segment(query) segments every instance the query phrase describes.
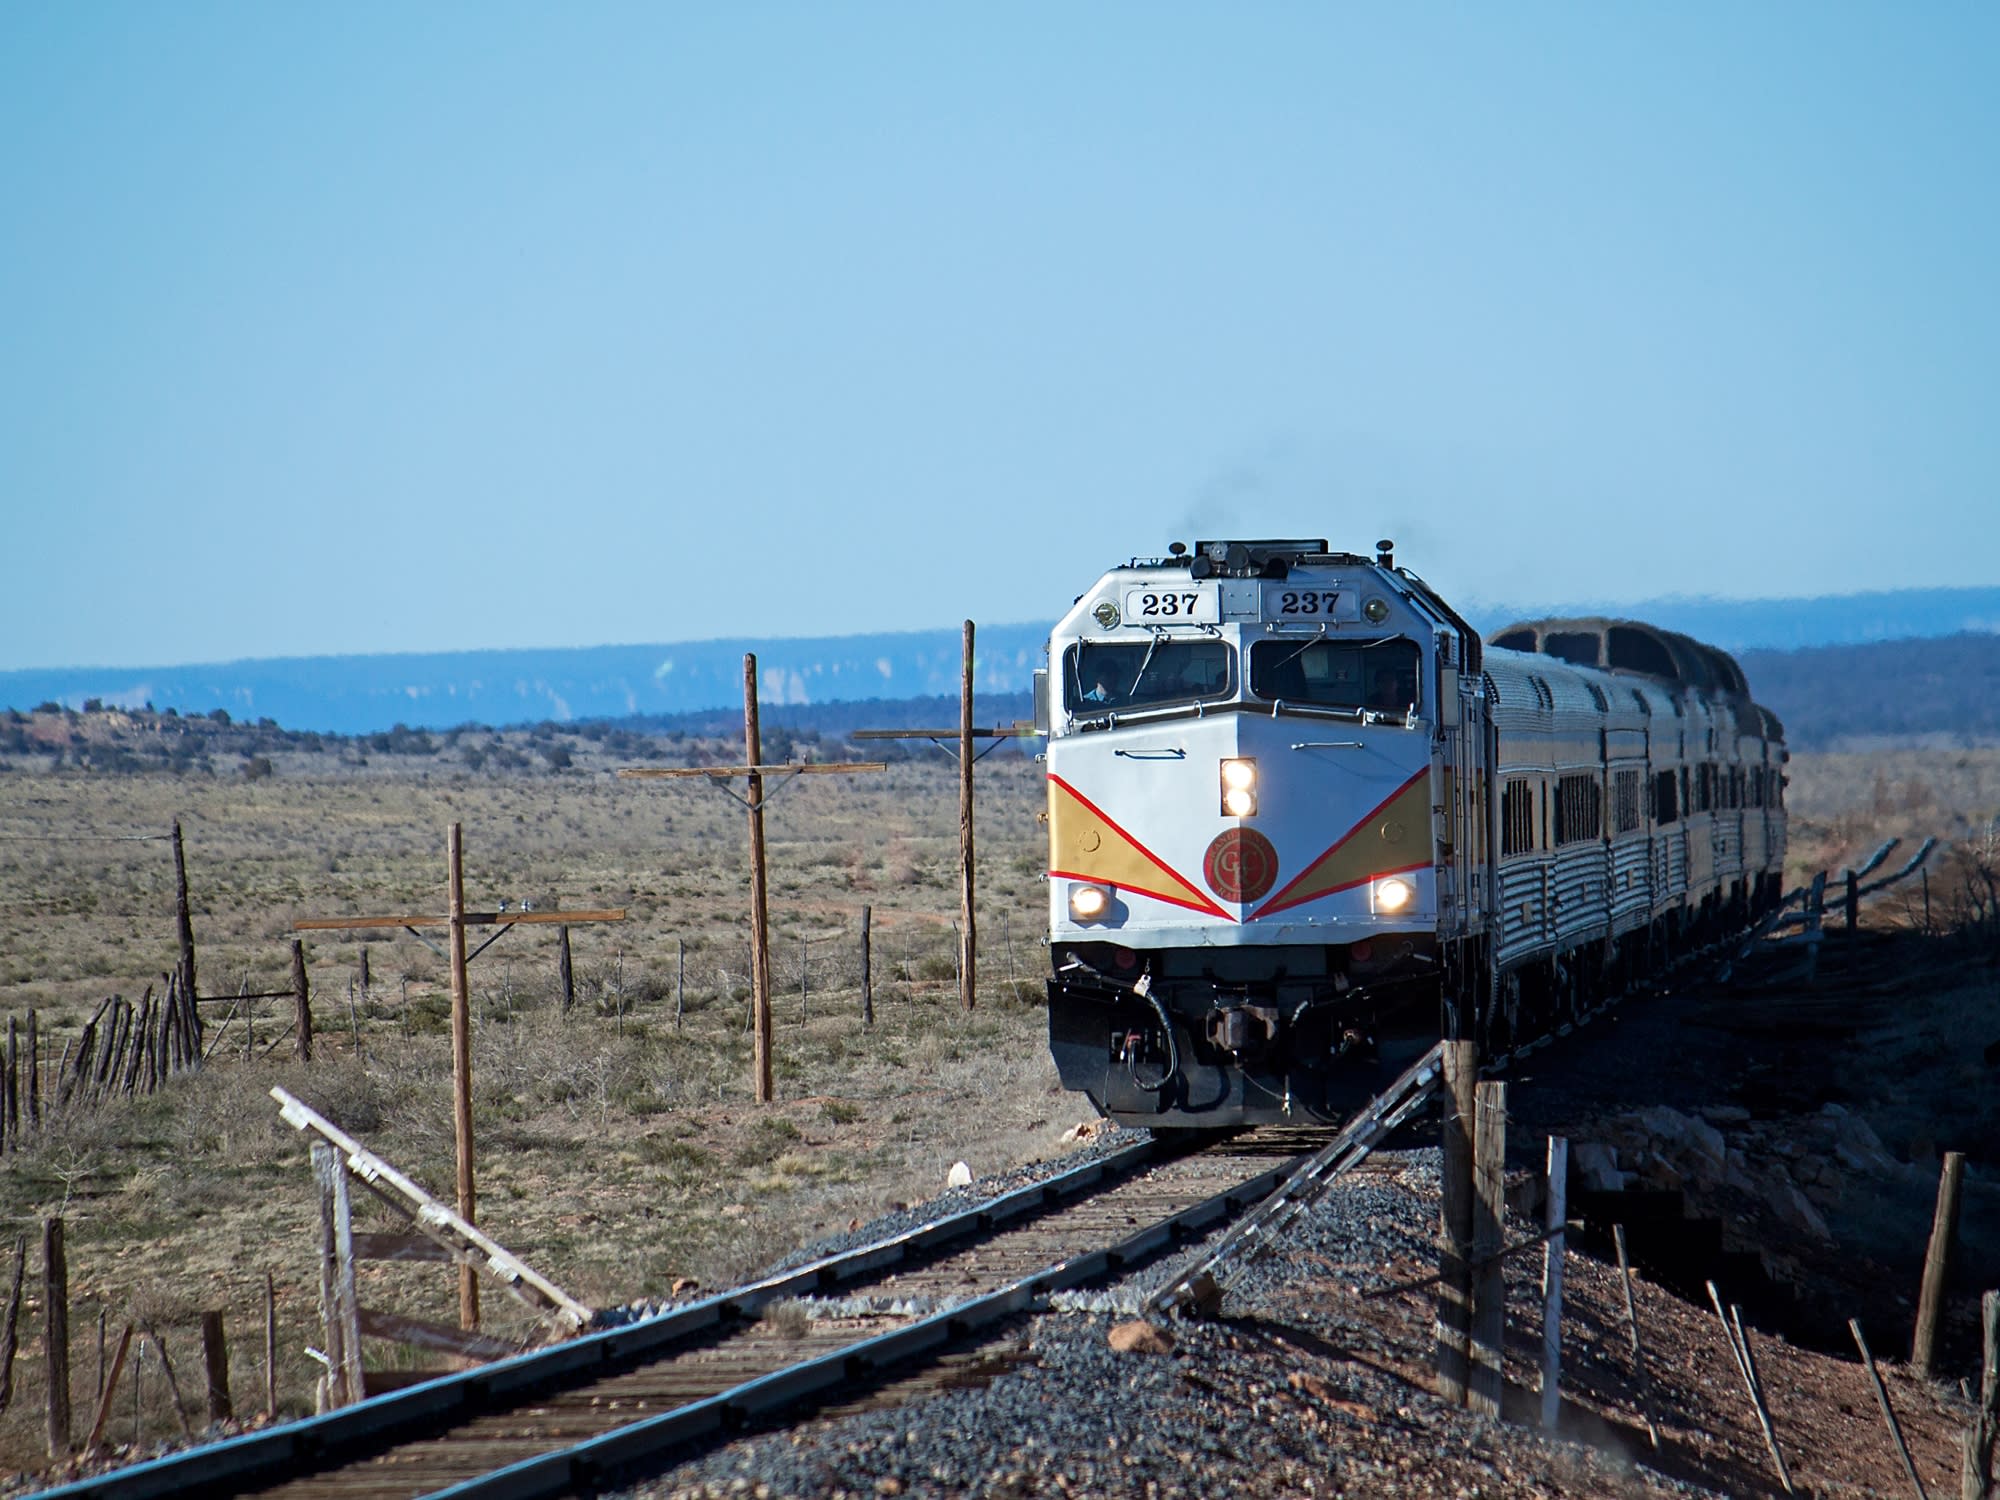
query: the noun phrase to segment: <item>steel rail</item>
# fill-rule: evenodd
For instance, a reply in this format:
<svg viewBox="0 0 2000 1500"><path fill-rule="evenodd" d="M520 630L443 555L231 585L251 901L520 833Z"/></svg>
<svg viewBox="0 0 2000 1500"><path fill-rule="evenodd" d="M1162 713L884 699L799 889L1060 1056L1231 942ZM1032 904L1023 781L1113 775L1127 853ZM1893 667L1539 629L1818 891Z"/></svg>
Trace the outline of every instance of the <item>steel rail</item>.
<svg viewBox="0 0 2000 1500"><path fill-rule="evenodd" d="M34 1493L34 1500L149 1500L160 1495L239 1493L332 1467L334 1462L498 1409L510 1401L588 1381L692 1336L754 1318L763 1307L783 1299L822 1292L1085 1195L1168 1153L1160 1142L1150 1139L893 1236L768 1276L642 1321L577 1337L562 1343L378 1396L340 1410L227 1439ZM790 1371L749 1383L783 1382Z"/></svg>
<svg viewBox="0 0 2000 1500"><path fill-rule="evenodd" d="M1293 1162L1268 1170L1138 1230L1115 1245L1061 1260L1003 1287L894 1330L868 1338L606 1434L429 1493L425 1500L549 1500L603 1486L705 1437L734 1434L752 1422L909 1361L1032 1307L1039 1299L1130 1267L1187 1235L1263 1199L1294 1172Z"/></svg>

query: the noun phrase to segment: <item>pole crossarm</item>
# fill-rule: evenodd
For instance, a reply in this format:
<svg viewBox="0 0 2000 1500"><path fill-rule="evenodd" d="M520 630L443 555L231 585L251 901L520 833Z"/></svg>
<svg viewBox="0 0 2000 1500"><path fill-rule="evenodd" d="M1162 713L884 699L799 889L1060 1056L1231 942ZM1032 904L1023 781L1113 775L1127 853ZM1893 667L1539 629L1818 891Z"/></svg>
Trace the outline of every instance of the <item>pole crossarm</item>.
<svg viewBox="0 0 2000 1500"><path fill-rule="evenodd" d="M568 911L468 912L463 919L467 925L473 925L572 924L624 921L627 915L626 908ZM393 927L408 929L420 927L449 927L451 920L449 916L415 915L392 915L377 917L351 917L295 920L291 926L294 931L321 930L356 930Z"/></svg>
<svg viewBox="0 0 2000 1500"><path fill-rule="evenodd" d="M958 739L961 732L955 728L935 729L903 729L859 730L851 731L848 737L855 740L870 739ZM970 731L970 737L977 739L1006 738L1032 736L1034 731L1017 727L975 728Z"/></svg>
<svg viewBox="0 0 2000 1500"><path fill-rule="evenodd" d="M622 779L674 779L703 778L751 813L758 813L800 774L851 774L886 771L885 762L796 762L773 764L753 764L731 767L623 768L616 773ZM749 777L752 783L752 796L745 797L721 782L737 777ZM766 789L766 777L775 778L775 783Z"/></svg>
<svg viewBox="0 0 2000 1500"><path fill-rule="evenodd" d="M850 739L923 739L957 759L960 753L961 733L955 729L913 729L909 730L853 730ZM1033 735L1033 730L1016 728L972 729L969 739L984 739L994 741L972 756L973 763L983 760L1005 740Z"/></svg>
<svg viewBox="0 0 2000 1500"><path fill-rule="evenodd" d="M706 778L723 779L752 775L844 774L885 771L886 762L797 762L725 767L621 768L615 774L624 779Z"/></svg>
<svg viewBox="0 0 2000 1500"><path fill-rule="evenodd" d="M589 1326L595 1316L592 1309L568 1295L382 1159L280 1086L269 1091L286 1122L327 1142L344 1155L346 1169L407 1216L417 1229L446 1249L454 1260L483 1270L532 1311L567 1333Z"/></svg>

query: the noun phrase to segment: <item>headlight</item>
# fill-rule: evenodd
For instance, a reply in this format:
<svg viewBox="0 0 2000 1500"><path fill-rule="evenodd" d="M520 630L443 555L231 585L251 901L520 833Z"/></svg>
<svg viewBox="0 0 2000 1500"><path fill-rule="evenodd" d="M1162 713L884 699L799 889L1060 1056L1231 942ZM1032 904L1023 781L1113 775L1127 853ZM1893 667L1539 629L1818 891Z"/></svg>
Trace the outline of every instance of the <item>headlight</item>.
<svg viewBox="0 0 2000 1500"><path fill-rule="evenodd" d="M1415 894L1413 884L1401 878L1392 876L1375 881L1373 889L1375 911L1393 913L1399 912L1409 905Z"/></svg>
<svg viewBox="0 0 2000 1500"><path fill-rule="evenodd" d="M1379 598L1370 598L1363 605L1362 612L1366 620L1372 624L1381 624L1387 619L1390 611L1387 602Z"/></svg>
<svg viewBox="0 0 2000 1500"><path fill-rule="evenodd" d="M1257 778L1256 761L1250 758L1224 759L1220 764L1221 792L1221 811L1226 816L1240 818L1254 815L1257 810L1256 784Z"/></svg>
<svg viewBox="0 0 2000 1500"><path fill-rule="evenodd" d="M1111 902L1111 892L1107 887L1091 884L1076 884L1071 887L1069 895L1069 907L1072 918L1078 922L1089 923L1101 920L1109 910Z"/></svg>
<svg viewBox="0 0 2000 1500"><path fill-rule="evenodd" d="M1116 627L1120 622L1120 611L1115 603L1106 600L1098 603L1092 611L1092 615L1101 628L1108 629Z"/></svg>

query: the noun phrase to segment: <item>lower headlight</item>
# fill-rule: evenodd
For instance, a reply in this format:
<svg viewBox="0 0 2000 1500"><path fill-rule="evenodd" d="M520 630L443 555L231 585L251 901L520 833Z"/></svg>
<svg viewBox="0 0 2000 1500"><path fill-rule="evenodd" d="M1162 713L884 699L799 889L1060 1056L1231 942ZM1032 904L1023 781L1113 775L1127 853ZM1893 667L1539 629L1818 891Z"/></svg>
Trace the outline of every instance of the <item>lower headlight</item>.
<svg viewBox="0 0 2000 1500"><path fill-rule="evenodd" d="M1099 921L1108 913L1111 903L1111 892L1108 887L1092 884L1076 884L1071 887L1068 900L1070 913L1074 920L1084 923Z"/></svg>
<svg viewBox="0 0 2000 1500"><path fill-rule="evenodd" d="M1392 913L1400 912L1410 904L1415 894L1414 886L1408 880L1392 876L1375 881L1373 888L1374 907L1377 912Z"/></svg>

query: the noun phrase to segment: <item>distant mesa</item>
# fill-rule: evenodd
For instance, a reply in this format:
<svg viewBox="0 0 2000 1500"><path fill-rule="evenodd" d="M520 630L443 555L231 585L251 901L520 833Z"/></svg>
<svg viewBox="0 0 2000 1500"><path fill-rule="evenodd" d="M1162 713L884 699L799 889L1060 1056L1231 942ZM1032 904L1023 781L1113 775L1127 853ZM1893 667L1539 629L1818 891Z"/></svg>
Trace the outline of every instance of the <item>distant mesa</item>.
<svg viewBox="0 0 2000 1500"><path fill-rule="evenodd" d="M817 638L718 641L589 648L293 658L175 667L31 669L0 673L0 705L24 711L47 700L78 709L88 700L135 710L147 704L199 715L218 708L249 718L268 717L296 731L378 734L400 723L414 729L674 715L740 707L743 653L759 655L761 700L790 711L881 698L957 697L961 632L948 629ZM1660 600L1645 604L1554 604L1467 609L1468 619L1483 633L1530 614L1614 613L1670 628L1739 655L1757 698L1775 710L1802 744L1813 724L1813 705L1791 702L1790 669L1768 653L1976 633L1989 642L2000 619L2000 588L1913 590L1797 600ZM1048 624L1038 622L979 626L976 689L981 695L1024 694L1043 655ZM1941 708L1912 708L1908 723L1936 719Z"/></svg>

